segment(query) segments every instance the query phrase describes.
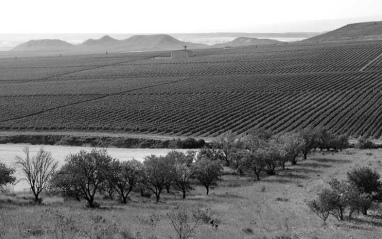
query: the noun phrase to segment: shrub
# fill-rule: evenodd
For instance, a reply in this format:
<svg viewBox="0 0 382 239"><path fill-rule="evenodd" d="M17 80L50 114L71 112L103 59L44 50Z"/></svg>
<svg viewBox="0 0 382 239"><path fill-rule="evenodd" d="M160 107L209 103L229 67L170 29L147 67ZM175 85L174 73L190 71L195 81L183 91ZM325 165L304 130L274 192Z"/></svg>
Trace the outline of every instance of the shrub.
<svg viewBox="0 0 382 239"><path fill-rule="evenodd" d="M355 146L360 149L372 149L376 148L376 145L371 141L362 137L360 138L359 138L356 145Z"/></svg>
<svg viewBox="0 0 382 239"><path fill-rule="evenodd" d="M190 209L186 207L181 207L167 214L167 216L170 222L176 233L176 238L182 239L186 239L191 238L195 230L201 223L204 216L203 217L204 214L202 210L198 209Z"/></svg>
<svg viewBox="0 0 382 239"><path fill-rule="evenodd" d="M15 170L15 169L8 167L3 163L0 163L0 189L3 189L4 186L8 184L14 183L16 179L12 174L14 174Z"/></svg>

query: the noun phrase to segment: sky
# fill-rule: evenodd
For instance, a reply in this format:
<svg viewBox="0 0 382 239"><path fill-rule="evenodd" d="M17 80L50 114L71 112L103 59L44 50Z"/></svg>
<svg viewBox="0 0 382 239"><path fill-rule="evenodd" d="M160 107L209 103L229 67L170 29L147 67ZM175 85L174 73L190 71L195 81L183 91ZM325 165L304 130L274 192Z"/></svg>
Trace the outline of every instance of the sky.
<svg viewBox="0 0 382 239"><path fill-rule="evenodd" d="M330 30L340 24L364 21L382 20L382 0L287 0L193 0L189 1L177 0L45 0L0 0L0 34L5 33L184 33L227 32L280 32L303 31L310 32Z"/></svg>

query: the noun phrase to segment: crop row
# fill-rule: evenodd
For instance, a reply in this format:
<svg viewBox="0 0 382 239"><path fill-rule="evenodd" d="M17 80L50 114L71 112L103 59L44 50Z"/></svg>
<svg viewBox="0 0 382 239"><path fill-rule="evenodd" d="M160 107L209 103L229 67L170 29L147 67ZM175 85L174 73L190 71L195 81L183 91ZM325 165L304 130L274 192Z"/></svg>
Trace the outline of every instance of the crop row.
<svg viewBox="0 0 382 239"><path fill-rule="evenodd" d="M270 75L268 80L245 77L229 78L194 78L167 85L159 85L155 87L124 93L111 95L98 99L90 100L85 103L78 103L51 108L40 113L26 117L0 122L0 129L84 130L97 131L101 130L160 133L179 135L208 136L215 136L229 130L242 133L256 127L260 127L278 132L290 131L310 126L324 125L340 133L348 133L354 136L362 135L380 137L382 128L382 91L381 73L358 73L349 74L315 74L297 75L288 79L278 78L272 79ZM24 100L24 108L30 108L38 112L34 102ZM230 89L230 84L236 84L236 88ZM244 80L245 84L238 84ZM52 102L59 100L52 98Z"/></svg>
<svg viewBox="0 0 382 239"><path fill-rule="evenodd" d="M95 79L114 79L144 77L171 77L194 76L229 75L278 74L292 74L314 72L354 72L359 70L382 53L382 43L336 44L332 45L320 44L309 46L296 44L262 47L257 48L253 47L235 48L227 50L221 49L195 50L196 57L181 59L154 60L154 56L165 56L170 52L134 53L122 54L100 55L52 57L41 57L13 59L0 59L0 84L7 83L46 81L61 81ZM367 70L375 70L380 61L376 61L373 65L369 66Z"/></svg>

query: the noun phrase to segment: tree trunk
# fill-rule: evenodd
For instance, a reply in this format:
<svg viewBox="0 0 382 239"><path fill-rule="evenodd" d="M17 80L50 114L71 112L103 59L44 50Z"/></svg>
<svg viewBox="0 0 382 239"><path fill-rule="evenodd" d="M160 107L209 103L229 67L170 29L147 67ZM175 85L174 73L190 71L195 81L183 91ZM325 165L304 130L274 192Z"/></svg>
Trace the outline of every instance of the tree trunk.
<svg viewBox="0 0 382 239"><path fill-rule="evenodd" d="M187 198L186 197L186 192L187 191L183 190L183 199Z"/></svg>
<svg viewBox="0 0 382 239"><path fill-rule="evenodd" d="M296 157L293 157L292 161L291 162L292 165L297 165L297 162Z"/></svg>
<svg viewBox="0 0 382 239"><path fill-rule="evenodd" d="M41 200L39 198L39 194L37 193L34 194L35 198L35 202L40 203L41 203Z"/></svg>
<svg viewBox="0 0 382 239"><path fill-rule="evenodd" d="M303 157L305 161L307 158L307 154L309 153L305 152L303 154L304 157Z"/></svg>
<svg viewBox="0 0 382 239"><path fill-rule="evenodd" d="M95 207L94 204L94 197L91 197L87 199L88 203L88 205L90 208L94 208Z"/></svg>
<svg viewBox="0 0 382 239"><path fill-rule="evenodd" d="M170 185L166 185L166 189L168 194L170 193Z"/></svg>
<svg viewBox="0 0 382 239"><path fill-rule="evenodd" d="M368 208L366 207L362 207L362 213L363 215L367 215L367 212Z"/></svg>
<svg viewBox="0 0 382 239"><path fill-rule="evenodd" d="M127 204L127 196L122 196L122 202L123 204Z"/></svg>
<svg viewBox="0 0 382 239"><path fill-rule="evenodd" d="M256 173L257 180L260 181L260 173L258 173L257 175Z"/></svg>
<svg viewBox="0 0 382 239"><path fill-rule="evenodd" d="M115 194L111 191L109 191L109 193L108 191L109 197L112 201L114 198L113 194Z"/></svg>
<svg viewBox="0 0 382 239"><path fill-rule="evenodd" d="M156 198L156 202L159 202L160 198L160 194L158 193L155 194Z"/></svg>
<svg viewBox="0 0 382 239"><path fill-rule="evenodd" d="M206 187L206 195L210 194L209 193L209 187L208 186L204 186Z"/></svg>

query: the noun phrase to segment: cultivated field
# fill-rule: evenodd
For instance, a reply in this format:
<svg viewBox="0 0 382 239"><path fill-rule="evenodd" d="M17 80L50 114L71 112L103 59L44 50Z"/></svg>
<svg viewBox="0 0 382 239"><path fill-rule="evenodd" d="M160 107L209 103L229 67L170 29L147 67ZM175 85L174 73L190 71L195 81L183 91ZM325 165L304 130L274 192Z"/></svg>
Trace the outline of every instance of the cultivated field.
<svg viewBox="0 0 382 239"><path fill-rule="evenodd" d="M323 126L337 133L345 133L354 137L363 136L379 138L382 133L382 44L379 40L366 42L305 44L299 43L282 45L201 50L195 50L195 58L155 60L156 56L169 56L169 52L140 53L74 56L25 57L0 59L0 131L58 131L117 132L181 136L214 137L229 130L240 133L256 128L270 129L276 132L290 131L311 126Z"/></svg>
<svg viewBox="0 0 382 239"><path fill-rule="evenodd" d="M356 166L366 166L382 171L382 150L366 150L348 149L340 153L324 152L315 152L308 160L299 162L296 166L287 166L286 171L280 171L277 175L264 177L261 181L255 181L252 176L240 176L227 169L222 179L209 195L205 197L205 189L199 186L183 201L181 195L173 191L169 194L163 193L162 202L155 204L153 199L143 199L137 193L133 193L127 205L123 205L115 201L96 199L102 204L100 209L90 210L84 208L85 202L65 201L61 198L44 195L43 205L25 205L30 200L28 194L1 195L2 219L0 229L5 238L72 238L80 233L88 233L83 238L94 238L104 230L108 233L112 230L123 230L129 233L130 237L123 238L174 238L175 232L167 217L167 213L171 212L179 205L185 205L189 208L195 207L204 209L209 208L211 213L210 217L218 223L219 227L215 230L209 223L203 224L197 228L195 238L208 239L254 238L259 239L268 238L315 238L324 239L334 238L338 239L351 238L382 238L382 221L380 217L381 209L376 208L370 211L368 216L357 215L351 222L345 221L339 222L331 216L324 226L321 220L308 209L306 202L313 199L321 189L327 187L327 183L331 178L344 179L347 171ZM54 235L60 235L62 229L65 237L54 237Z"/></svg>

